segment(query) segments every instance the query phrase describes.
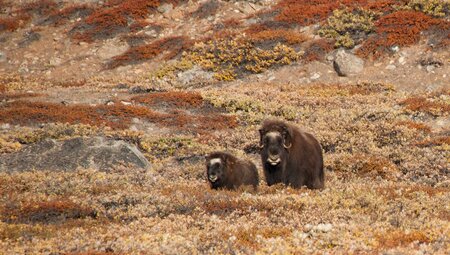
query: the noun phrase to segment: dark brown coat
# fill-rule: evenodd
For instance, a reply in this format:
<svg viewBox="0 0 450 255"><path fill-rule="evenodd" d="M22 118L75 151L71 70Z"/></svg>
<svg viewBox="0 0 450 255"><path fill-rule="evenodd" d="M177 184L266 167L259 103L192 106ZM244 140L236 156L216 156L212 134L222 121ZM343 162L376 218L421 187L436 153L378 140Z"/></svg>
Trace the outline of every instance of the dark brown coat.
<svg viewBox="0 0 450 255"><path fill-rule="evenodd" d="M262 164L266 181L269 186L280 182L298 189L304 185L311 189L319 189L324 187L324 181L323 158L321 146L317 140L313 135L302 131L293 125L282 121L274 120L265 120L260 130L260 143Z"/></svg>
<svg viewBox="0 0 450 255"><path fill-rule="evenodd" d="M238 159L237 157L225 152L214 152L206 156L206 170L207 178L212 189L224 188L229 189L235 189L243 185L252 185L255 190L257 188L259 181L259 177L256 166L251 161Z"/></svg>

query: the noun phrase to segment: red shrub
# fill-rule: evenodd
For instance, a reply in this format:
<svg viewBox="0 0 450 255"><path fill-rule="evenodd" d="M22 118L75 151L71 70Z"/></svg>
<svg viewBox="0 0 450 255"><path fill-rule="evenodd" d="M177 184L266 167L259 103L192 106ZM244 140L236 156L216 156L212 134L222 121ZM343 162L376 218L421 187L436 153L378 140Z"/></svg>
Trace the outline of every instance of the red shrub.
<svg viewBox="0 0 450 255"><path fill-rule="evenodd" d="M24 93L18 92L20 93L4 93L0 94L0 101L14 99L16 99L28 97L36 97L41 95L42 94L32 93ZM1 90L1 86L0 88L0 92L2 92Z"/></svg>
<svg viewBox="0 0 450 255"><path fill-rule="evenodd" d="M363 7L370 10L375 11L386 13L392 12L393 11L395 6L401 6L407 4L408 1L402 0L373 0L371 1L367 1L369 2L365 5Z"/></svg>
<svg viewBox="0 0 450 255"><path fill-rule="evenodd" d="M0 106L0 123L7 123L25 125L34 125L42 123L55 123L86 124L94 126L108 126L114 129L126 129L130 125L133 118L138 118L166 127L173 127L187 131L198 132L228 128L233 128L237 126L237 121L235 116L222 115L210 110L203 115L196 115L180 110L173 110L166 113L159 113L145 107L137 106L127 106L119 103L112 105L100 105L96 106L84 105L73 105L65 106L60 104L37 102L13 101Z"/></svg>
<svg viewBox="0 0 450 255"><path fill-rule="evenodd" d="M19 12L24 12L29 14L46 15L57 9L58 6L56 2L52 0L38 0L30 3L24 4L21 8Z"/></svg>
<svg viewBox="0 0 450 255"><path fill-rule="evenodd" d="M407 46L418 42L420 38L420 32L431 29L431 28L448 32L450 28L450 22L433 18L421 12L412 11L406 10L408 11L398 11L381 17L376 23L376 34L369 38L358 51L358 54L365 57L370 56L378 57L385 53L390 52L389 48L393 46Z"/></svg>
<svg viewBox="0 0 450 255"><path fill-rule="evenodd" d="M3 220L7 222L17 222L24 223L37 222L50 223L61 220L70 219L77 219L89 217L96 217L96 213L93 209L81 206L69 200L65 200L59 199L60 200L44 201L40 201L36 202L32 201L17 205L11 204L2 209Z"/></svg>
<svg viewBox="0 0 450 255"><path fill-rule="evenodd" d="M269 26L262 24L254 24L244 31L249 37L251 41L259 43L270 42L281 42L286 43L291 45L298 44L306 40L305 36L296 31L291 30L282 28L270 28Z"/></svg>
<svg viewBox="0 0 450 255"><path fill-rule="evenodd" d="M0 32L4 31L8 31L12 32L23 26L27 23L28 23L31 18L31 16L26 14L22 14L15 17L4 18L0 18Z"/></svg>
<svg viewBox="0 0 450 255"><path fill-rule="evenodd" d="M343 6L352 7L363 5L368 2L365 0L358 0L354 1L346 0L313 0L309 1L301 0L282 0L275 6L275 10L279 10L278 14L275 18L276 21L280 21L289 23L294 24L304 25L308 25L325 20L332 12L334 10L339 8Z"/></svg>
<svg viewBox="0 0 450 255"><path fill-rule="evenodd" d="M419 96L415 97L411 97L399 103L404 106L408 109L412 111L417 111L429 113L433 114L434 113L439 112L446 113L450 113L450 105L444 103L431 101L425 97Z"/></svg>
<svg viewBox="0 0 450 255"><path fill-rule="evenodd" d="M75 5L71 5L59 10L55 10L50 13L48 18L46 19L45 23L48 23L53 24L57 26L61 25L65 23L70 19L76 17L84 17L91 14L94 11L93 8L86 4L79 4Z"/></svg>
<svg viewBox="0 0 450 255"><path fill-rule="evenodd" d="M133 97L132 100L141 103L153 106L155 106L163 104L171 106L180 107L197 107L203 105L203 100L202 96L198 93L194 92L164 92L160 93L155 93Z"/></svg>
<svg viewBox="0 0 450 255"><path fill-rule="evenodd" d="M164 57L166 59L170 59L176 56L183 50L187 49L192 43L190 40L185 37L179 36L175 37L170 37L157 40L151 43L146 45L142 45L131 48L127 51L121 55L114 57L112 61L108 64L108 68L114 68L125 65L138 63L142 62L146 60L150 60L156 57L162 53L168 51Z"/></svg>
<svg viewBox="0 0 450 255"><path fill-rule="evenodd" d="M330 40L326 39L319 39L311 42L307 47L305 51L305 53L302 58L306 61L308 62L313 61L319 61L324 60L326 54L333 50L334 48L334 42Z"/></svg>
<svg viewBox="0 0 450 255"><path fill-rule="evenodd" d="M83 21L72 29L71 33L73 38L78 40L90 42L97 39L109 38L121 32L130 30L129 26L136 22L142 23L146 16L156 8L163 2L170 2L177 5L180 1L172 0L173 1L151 0L127 0L125 1L110 1L106 4L107 8L103 7L97 9Z"/></svg>

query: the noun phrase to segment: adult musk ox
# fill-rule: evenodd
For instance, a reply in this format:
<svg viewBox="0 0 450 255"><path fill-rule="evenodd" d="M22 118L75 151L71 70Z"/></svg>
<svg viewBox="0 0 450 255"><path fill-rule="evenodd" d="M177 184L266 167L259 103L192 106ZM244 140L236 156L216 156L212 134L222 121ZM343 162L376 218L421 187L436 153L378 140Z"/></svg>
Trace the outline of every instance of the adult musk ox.
<svg viewBox="0 0 450 255"><path fill-rule="evenodd" d="M206 171L208 180L212 189L224 188L229 189L235 189L243 185L252 185L255 190L259 182L259 176L255 165L251 161L239 159L229 153L223 152L213 152L206 156Z"/></svg>
<svg viewBox="0 0 450 255"><path fill-rule="evenodd" d="M265 120L260 131L260 139L261 157L266 181L269 186L281 182L296 188L306 185L309 189L319 189L324 187L324 181L323 158L321 147L317 139L310 134L302 131L293 125L282 121L274 120Z"/></svg>

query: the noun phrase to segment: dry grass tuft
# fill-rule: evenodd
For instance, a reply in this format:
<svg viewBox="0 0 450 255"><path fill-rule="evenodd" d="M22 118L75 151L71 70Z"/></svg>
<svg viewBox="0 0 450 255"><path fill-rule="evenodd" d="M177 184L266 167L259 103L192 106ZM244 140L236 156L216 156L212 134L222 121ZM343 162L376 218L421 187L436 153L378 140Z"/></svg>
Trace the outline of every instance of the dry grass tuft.
<svg viewBox="0 0 450 255"><path fill-rule="evenodd" d="M69 200L63 200L40 201L32 201L14 205L8 204L2 207L2 221L20 223L35 223L39 222L46 223L51 223L69 219L79 219L89 217L95 218L97 214L94 210L87 207L81 206Z"/></svg>
<svg viewBox="0 0 450 255"><path fill-rule="evenodd" d="M250 40L256 43L265 44L269 44L284 43L290 45L295 45L303 42L308 39L302 34L296 31L283 28L271 28L264 24L254 24L245 30L246 34Z"/></svg>
<svg viewBox="0 0 450 255"><path fill-rule="evenodd" d="M136 96L131 99L139 103L145 104L151 106L159 106L164 105L174 107L184 107L182 108L191 107L199 107L203 105L203 98L199 93L195 92L162 92L160 93L152 93L152 94Z"/></svg>
<svg viewBox="0 0 450 255"><path fill-rule="evenodd" d="M414 242L416 242L420 244L425 243L429 243L431 240L431 238L421 231L415 230L408 232L403 231L399 230L393 230L392 232L384 233L377 236L377 240L380 248L387 249L398 247L406 246Z"/></svg>
<svg viewBox="0 0 450 255"><path fill-rule="evenodd" d="M388 200L394 200L403 197L409 199L414 199L414 193L424 193L431 197L432 197L448 193L450 192L450 187L433 187L425 185L419 184L415 184L417 185L412 185L408 186L404 185L394 185L383 187L377 188L377 193L382 195Z"/></svg>
<svg viewBox="0 0 450 255"><path fill-rule="evenodd" d="M410 129L414 129L425 133L431 133L431 129L428 125L421 123L416 122L408 120L404 121L400 121L395 124L399 126L404 126Z"/></svg>
<svg viewBox="0 0 450 255"><path fill-rule="evenodd" d="M34 93L14 92L16 93L4 93L0 94L0 101L6 101L23 98L37 97L42 96L42 94Z"/></svg>
<svg viewBox="0 0 450 255"><path fill-rule="evenodd" d="M411 111L418 112L422 112L431 114L436 115L449 114L450 112L450 104L448 103L439 101L434 98L432 98L421 96L416 96L405 99L399 103L404 106L407 109Z"/></svg>
<svg viewBox="0 0 450 255"><path fill-rule="evenodd" d="M440 137L435 137L426 139L421 141L415 142L414 145L420 147L424 147L443 146L450 146L450 136L438 136Z"/></svg>

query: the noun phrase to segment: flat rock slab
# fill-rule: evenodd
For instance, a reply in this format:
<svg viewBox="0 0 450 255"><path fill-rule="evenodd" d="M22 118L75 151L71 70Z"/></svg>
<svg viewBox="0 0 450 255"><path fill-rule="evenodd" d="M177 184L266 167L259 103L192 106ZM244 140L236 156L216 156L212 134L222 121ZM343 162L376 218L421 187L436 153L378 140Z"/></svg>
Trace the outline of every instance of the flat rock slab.
<svg viewBox="0 0 450 255"><path fill-rule="evenodd" d="M35 170L66 171L72 171L80 168L85 169L96 169L102 171L109 171L120 166L124 166L133 168L150 169L150 164L140 151L135 146L123 141L114 140L101 137L79 137L67 140L59 141L48 139L28 146L20 151L10 154L0 155L0 172L26 171Z"/></svg>

